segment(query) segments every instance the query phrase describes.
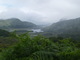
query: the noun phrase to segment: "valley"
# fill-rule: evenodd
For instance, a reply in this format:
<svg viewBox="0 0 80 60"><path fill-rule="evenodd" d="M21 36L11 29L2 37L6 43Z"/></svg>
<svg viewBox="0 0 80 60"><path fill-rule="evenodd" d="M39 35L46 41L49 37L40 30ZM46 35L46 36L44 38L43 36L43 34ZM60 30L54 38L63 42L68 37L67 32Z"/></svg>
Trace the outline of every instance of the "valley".
<svg viewBox="0 0 80 60"><path fill-rule="evenodd" d="M29 25L28 22L23 22L16 18L16 19L11 18L11 19L6 20L5 19L5 23L1 21L0 26L0 59L3 60L39 60L37 59L42 60L64 60L62 59L69 60L78 60L80 59L79 55L80 57L80 32L79 34L80 30L80 18L73 19L61 21L54 23L52 25L44 27L39 26L35 24L29 22ZM6 21L9 21L8 24Z"/></svg>

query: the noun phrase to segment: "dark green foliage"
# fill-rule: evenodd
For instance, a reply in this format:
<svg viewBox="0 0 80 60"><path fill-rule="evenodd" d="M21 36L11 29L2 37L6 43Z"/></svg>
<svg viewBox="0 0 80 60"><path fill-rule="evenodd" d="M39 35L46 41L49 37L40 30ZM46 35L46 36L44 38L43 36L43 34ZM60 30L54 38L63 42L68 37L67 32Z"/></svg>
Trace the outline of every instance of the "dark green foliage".
<svg viewBox="0 0 80 60"><path fill-rule="evenodd" d="M50 37L48 38L54 42L58 42L60 40L65 39L62 37Z"/></svg>
<svg viewBox="0 0 80 60"><path fill-rule="evenodd" d="M7 37L8 37L12 34L7 31L0 29L0 36Z"/></svg>
<svg viewBox="0 0 80 60"><path fill-rule="evenodd" d="M33 38L29 36L29 35L25 33L26 34L18 35L14 36L20 41L13 46L2 51L0 55L0 59L3 60L79 60L80 58L80 49L79 46L78 48L79 42L77 46L77 42L75 43L69 38L65 39L61 38L57 38L55 40L57 39L57 41L55 42L44 37L40 35L33 37Z"/></svg>
<svg viewBox="0 0 80 60"><path fill-rule="evenodd" d="M17 42L19 41L14 37L13 38L13 33L11 33L5 30L0 29L0 53L4 47L5 48L6 48L16 43Z"/></svg>
<svg viewBox="0 0 80 60"><path fill-rule="evenodd" d="M59 58L61 60L80 60L80 50L75 50L77 51L67 52L62 52L58 55L60 55Z"/></svg>
<svg viewBox="0 0 80 60"><path fill-rule="evenodd" d="M52 52L40 51L34 53L29 57L33 60L55 60L53 59L58 60L58 57Z"/></svg>
<svg viewBox="0 0 80 60"><path fill-rule="evenodd" d="M11 45L13 45L13 44L18 42L19 41L15 38L11 37L0 37L0 48L5 48Z"/></svg>

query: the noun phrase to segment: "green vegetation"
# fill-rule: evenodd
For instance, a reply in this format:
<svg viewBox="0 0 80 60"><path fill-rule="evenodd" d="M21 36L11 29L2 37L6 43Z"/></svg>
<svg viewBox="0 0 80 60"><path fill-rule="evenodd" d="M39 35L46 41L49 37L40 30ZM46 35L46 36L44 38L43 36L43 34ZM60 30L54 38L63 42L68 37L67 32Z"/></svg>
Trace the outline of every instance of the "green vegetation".
<svg viewBox="0 0 80 60"><path fill-rule="evenodd" d="M0 29L0 36L7 37L12 36L10 35L12 34L7 31Z"/></svg>
<svg viewBox="0 0 80 60"><path fill-rule="evenodd" d="M33 34L29 33L31 34L31 37L28 33L26 33L24 32L28 30L25 29L23 30L18 30L17 33L19 33L23 31L24 33L25 34L20 34L18 35L12 32L10 32L3 30L0 29L0 60L80 60L80 34L79 30L80 32L80 26L79 28L80 22L80 18L77 18L75 21L75 19L63 21L58 22L54 24L49 27L44 29L45 32L40 33L43 34L44 36L38 35L39 36L32 36ZM16 28L14 29L19 28L17 29L21 28L22 29L22 26L17 24L16 26L17 21L20 24L22 24L22 22L18 20L15 20L15 22L13 18L13 20L9 19L11 20L8 19L9 22L6 23L10 23L12 24L8 24L7 26L13 28L11 29ZM27 23L23 24L23 27L27 26L25 24ZM15 23L11 23L12 21ZM48 38L44 37L45 36L48 36L46 37Z"/></svg>
<svg viewBox="0 0 80 60"><path fill-rule="evenodd" d="M52 36L56 37L60 36L59 37L69 38L73 38L75 40L80 40L80 18L75 18L77 19L72 19L68 20L60 21L51 25L52 26L47 27L43 29L44 31L43 35L50 37Z"/></svg>
<svg viewBox="0 0 80 60"><path fill-rule="evenodd" d="M73 41L69 38L64 39L59 37L60 38L49 38L49 39L44 37L40 35L33 37L33 38L28 35L30 34L25 34L27 33L20 35L15 35L15 38L19 40L18 41L14 46L14 44L11 46L5 49L2 49L2 52L0 52L0 60L80 60L80 42L75 42ZM57 41L54 40L57 39Z"/></svg>
<svg viewBox="0 0 80 60"><path fill-rule="evenodd" d="M14 37L14 34L9 32L5 30L0 29L0 50L1 52L3 48L7 48L8 46L12 45L17 42L19 41Z"/></svg>
<svg viewBox="0 0 80 60"><path fill-rule="evenodd" d="M30 22L25 22L18 20L20 19L15 18L11 18L11 19L0 20L0 28L3 29L13 29L18 28L16 29L20 28L24 28L22 29L27 28L34 28L38 27L34 24Z"/></svg>

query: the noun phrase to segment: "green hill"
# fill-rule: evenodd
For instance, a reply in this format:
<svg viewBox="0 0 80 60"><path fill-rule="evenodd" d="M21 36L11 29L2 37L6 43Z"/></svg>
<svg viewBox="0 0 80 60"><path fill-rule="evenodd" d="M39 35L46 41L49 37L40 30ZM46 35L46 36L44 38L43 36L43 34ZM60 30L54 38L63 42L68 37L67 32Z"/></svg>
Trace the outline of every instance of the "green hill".
<svg viewBox="0 0 80 60"><path fill-rule="evenodd" d="M44 35L49 36L54 36L58 37L56 36L66 37L70 37L76 39L80 39L80 18L75 18L77 19L72 19L68 20L60 21L56 23L55 23L50 26L43 29L44 31Z"/></svg>
<svg viewBox="0 0 80 60"><path fill-rule="evenodd" d="M24 22L16 18L12 18L10 19L0 20L0 28L4 29L15 28L35 28L36 26L36 25L30 22Z"/></svg>
<svg viewBox="0 0 80 60"><path fill-rule="evenodd" d="M7 37L11 36L11 33L7 31L0 29L0 37Z"/></svg>

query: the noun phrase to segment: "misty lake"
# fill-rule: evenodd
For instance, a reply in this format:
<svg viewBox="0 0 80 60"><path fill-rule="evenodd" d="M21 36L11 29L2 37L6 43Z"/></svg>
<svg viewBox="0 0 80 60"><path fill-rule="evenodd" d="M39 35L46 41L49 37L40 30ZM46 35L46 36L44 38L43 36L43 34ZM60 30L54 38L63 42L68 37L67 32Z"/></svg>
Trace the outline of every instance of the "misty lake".
<svg viewBox="0 0 80 60"><path fill-rule="evenodd" d="M40 29L32 29L33 33L39 32L37 33L42 32L44 32Z"/></svg>

